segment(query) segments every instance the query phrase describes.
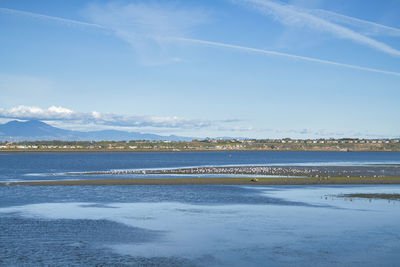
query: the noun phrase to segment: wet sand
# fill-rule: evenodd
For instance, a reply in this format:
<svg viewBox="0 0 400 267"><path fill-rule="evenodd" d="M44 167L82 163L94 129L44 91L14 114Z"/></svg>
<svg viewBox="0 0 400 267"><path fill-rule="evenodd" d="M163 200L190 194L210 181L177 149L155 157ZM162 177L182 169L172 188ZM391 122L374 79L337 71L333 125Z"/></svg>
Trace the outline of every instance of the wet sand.
<svg viewBox="0 0 400 267"><path fill-rule="evenodd" d="M400 184L400 177L379 177L371 178L349 177L312 177L310 178L259 178L255 180L254 178L185 178L163 179L104 179L82 180L70 180L48 181L32 181L0 183L0 186L18 186L22 185L31 186L71 186L94 185L330 185L353 184Z"/></svg>
<svg viewBox="0 0 400 267"><path fill-rule="evenodd" d="M355 198L375 199L379 199L396 200L400 200L400 194L393 194L375 193L377 194L371 193L356 193L352 194L348 194L340 195L340 197Z"/></svg>

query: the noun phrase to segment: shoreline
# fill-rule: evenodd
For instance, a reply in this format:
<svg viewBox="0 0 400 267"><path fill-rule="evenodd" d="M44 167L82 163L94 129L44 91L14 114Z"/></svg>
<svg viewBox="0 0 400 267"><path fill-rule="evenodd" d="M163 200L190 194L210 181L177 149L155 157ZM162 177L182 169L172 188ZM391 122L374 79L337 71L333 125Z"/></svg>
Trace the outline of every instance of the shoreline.
<svg viewBox="0 0 400 267"><path fill-rule="evenodd" d="M108 149L78 149L74 150L62 149L23 149L9 149L11 150L2 149L0 153L106 153L110 152L115 153L160 153L164 152L169 153L174 152L178 153L183 152L347 152L400 152L400 150L396 149L387 150L387 149L366 150L360 149L301 149L234 149L230 150L208 149L196 149L174 150L166 150L146 149L142 150Z"/></svg>
<svg viewBox="0 0 400 267"><path fill-rule="evenodd" d="M0 186L84 186L127 185L351 185L374 184L400 184L400 177L365 178L355 177L342 177L318 178L313 177L309 178L259 178L254 181L254 178L183 178L161 179L105 179L83 180L37 181L9 182L0 182Z"/></svg>
<svg viewBox="0 0 400 267"><path fill-rule="evenodd" d="M347 194L339 195L339 197L344 198L353 198L372 199L382 199L399 201L400 199L400 194L382 193L355 193L351 194Z"/></svg>

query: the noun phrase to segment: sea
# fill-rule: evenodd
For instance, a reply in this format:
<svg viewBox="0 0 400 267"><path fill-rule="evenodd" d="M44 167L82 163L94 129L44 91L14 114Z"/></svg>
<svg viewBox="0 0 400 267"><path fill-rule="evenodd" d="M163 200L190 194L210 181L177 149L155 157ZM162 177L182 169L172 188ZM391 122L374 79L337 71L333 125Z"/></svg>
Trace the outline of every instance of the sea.
<svg viewBox="0 0 400 267"><path fill-rule="evenodd" d="M400 185L379 185L243 186L198 185L100 186L9 186L0 186L0 266L311 266L400 266L400 201L384 199L366 199L347 197L343 195L358 193L381 193L400 194ZM183 152L125 153L0 153L0 182L71 179L92 179L111 178L104 175L70 175L76 173L117 170L140 170L208 166L270 165L275 166L360 166L381 165L400 166L400 153L396 152ZM154 177L142 175L142 179ZM166 179L175 176L167 174Z"/></svg>

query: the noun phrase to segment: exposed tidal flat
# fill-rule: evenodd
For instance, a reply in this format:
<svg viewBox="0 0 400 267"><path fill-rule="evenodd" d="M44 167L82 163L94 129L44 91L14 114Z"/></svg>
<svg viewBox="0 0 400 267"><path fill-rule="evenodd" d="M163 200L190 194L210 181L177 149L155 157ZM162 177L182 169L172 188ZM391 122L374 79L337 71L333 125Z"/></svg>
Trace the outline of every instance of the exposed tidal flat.
<svg viewBox="0 0 400 267"><path fill-rule="evenodd" d="M351 198L356 198L373 199L379 199L396 200L400 200L400 194L396 194L380 193L352 193L354 194L350 194L340 195L340 197Z"/></svg>
<svg viewBox="0 0 400 267"><path fill-rule="evenodd" d="M94 186L117 185L325 185L336 184L343 185L347 184L351 185L374 184L400 184L400 177L378 177L374 178L356 177L343 177L293 178L245 178L241 177L239 178L179 178L157 179L131 179L88 179L64 180L30 181L10 182L0 183L0 186L18 186L22 185L29 186L75 186L90 185Z"/></svg>
<svg viewBox="0 0 400 267"><path fill-rule="evenodd" d="M377 165L357 166L222 166L200 167L177 168L159 169L141 169L98 171L85 172L65 173L65 175L85 176L92 175L142 175L142 177L154 175L200 175L216 176L221 175L240 175L242 176L249 175L285 177L346 177L391 177L400 176L400 165L392 164L375 164ZM48 174L51 175L58 175L56 174Z"/></svg>

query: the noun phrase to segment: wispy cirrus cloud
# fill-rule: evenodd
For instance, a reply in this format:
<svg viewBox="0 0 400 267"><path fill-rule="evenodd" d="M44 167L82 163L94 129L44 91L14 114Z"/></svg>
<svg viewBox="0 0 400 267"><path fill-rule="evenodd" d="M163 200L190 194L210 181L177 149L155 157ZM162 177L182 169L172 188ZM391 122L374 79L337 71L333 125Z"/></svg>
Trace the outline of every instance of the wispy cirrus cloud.
<svg viewBox="0 0 400 267"><path fill-rule="evenodd" d="M306 28L316 31L329 33L338 38L350 40L357 43L368 46L377 50L393 56L400 56L400 50L392 47L384 43L371 38L351 29L332 22L328 20L328 16L332 19L339 20L343 22L345 17L343 16L338 16L337 14L324 12L320 10L314 11L297 7L276 1L266 0L240 0L234 2L240 2L246 4L255 10L263 14L271 17L275 20L287 26ZM352 23L354 24L356 20L352 19ZM349 22L349 18L347 18L347 22Z"/></svg>
<svg viewBox="0 0 400 267"><path fill-rule="evenodd" d="M346 15L345 15L330 11L321 9L310 9L306 10L302 9L306 12L329 21L337 23L344 25L347 25L356 29L361 33L365 35L372 36L387 36L400 37L400 29L398 28L389 26L366 20Z"/></svg>
<svg viewBox="0 0 400 267"><path fill-rule="evenodd" d="M181 61L179 57L169 55L164 48L169 47L173 42L198 44L204 46L211 46L276 56L317 63L389 75L400 76L400 73L396 72L327 60L303 56L271 50L267 50L227 43L197 39L187 37L194 27L207 21L207 12L201 9L196 10L179 8L175 6L144 4L146 3L122 5L111 3L112 4L90 5L83 13L91 22L85 22L23 11L0 8L0 12L26 16L88 27L100 28L113 33L122 40L129 43L147 64L167 63ZM273 15L289 24L302 25L338 34L344 38L356 40L392 54L400 55L400 51L348 29L325 20L295 7L266 0L232 0L232 1L250 4L260 11ZM385 28L382 24L379 28Z"/></svg>
<svg viewBox="0 0 400 267"><path fill-rule="evenodd" d="M103 3L94 3L87 6L81 13L88 21L76 20L13 9L4 8L0 8L0 13L28 17L36 19L47 20L62 24L95 29L99 29L112 34L132 46L141 61L145 65L157 65L182 61L179 57L171 55L171 49L164 41L167 36L183 37L192 31L195 26L209 22L208 13L202 8L187 8L169 3L151 3L144 1L135 3L123 4L115 2Z"/></svg>
<svg viewBox="0 0 400 267"><path fill-rule="evenodd" d="M207 23L209 19L207 13L204 9L192 7L188 8L182 6L176 6L170 3L153 3L139 2L122 5L118 3L98 4L94 4L90 5L82 12L86 18L96 24L111 30L119 38L130 44L135 50L144 64L153 64L177 61L177 57L171 55L170 47L163 42L163 37L175 36L176 37L182 37L193 31L196 26L202 24Z"/></svg>
<svg viewBox="0 0 400 267"><path fill-rule="evenodd" d="M170 128L191 129L196 129L210 127L221 124L234 122L237 120L208 120L186 119L174 116L170 117L154 116L136 116L119 114L94 112L76 112L70 109L64 107L50 106L49 108L45 109L33 106L17 106L9 109L0 108L0 118L27 120L36 120L55 121L82 124L88 123L96 125L123 127L138 127Z"/></svg>

